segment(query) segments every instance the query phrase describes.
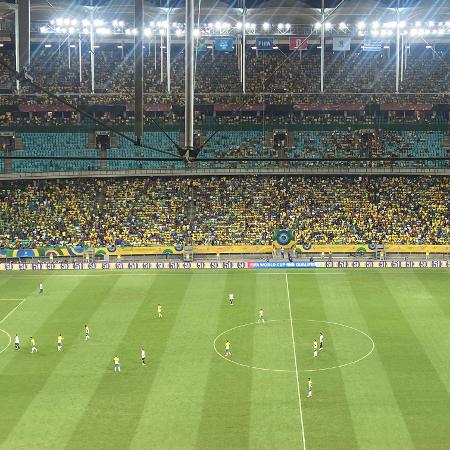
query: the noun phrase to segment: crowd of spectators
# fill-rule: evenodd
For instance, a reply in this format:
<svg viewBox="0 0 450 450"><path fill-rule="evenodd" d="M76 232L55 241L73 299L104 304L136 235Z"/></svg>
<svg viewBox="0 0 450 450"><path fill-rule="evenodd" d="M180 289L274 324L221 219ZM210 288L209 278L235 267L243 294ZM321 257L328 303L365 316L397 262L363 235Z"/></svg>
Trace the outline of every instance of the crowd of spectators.
<svg viewBox="0 0 450 450"><path fill-rule="evenodd" d="M402 103L445 102L450 97L450 77L448 71L450 52L442 50L433 52L421 46L411 47L399 94L395 95L395 60L386 52L363 52L360 48L347 52L334 52L327 48L325 55L325 92L320 95L320 53L313 45L310 50L303 52L290 52L286 49L265 52L247 51L246 95L238 94L242 91L237 54L215 52L211 49L197 54L195 88L197 93L195 99L197 104L231 103L260 103L264 100L260 93L265 93L268 101L274 104L307 103L362 103L375 102ZM79 77L78 48L73 48L70 60L65 44L61 49L40 47L32 50L31 74L36 82L59 94L76 95L73 99L82 104L113 104L131 102L133 94L133 56L132 47L119 50L116 45L102 44L95 52L95 84L97 95L91 95L90 74L90 58L88 52L82 54L81 83ZM144 88L150 103L167 103L183 105L184 79L184 55L180 46L174 46L172 50L171 67L171 95L167 94L165 66L161 74L161 63L159 51L155 52L153 48L145 50L144 65ZM22 86L20 102L49 102L47 98L33 96L37 91L29 86ZM14 94L15 84L10 74L2 68L0 72L0 87ZM11 65L14 60L13 48L4 47L0 53L0 57ZM15 95L0 96L0 104L11 104L19 100Z"/></svg>
<svg viewBox="0 0 450 450"><path fill-rule="evenodd" d="M450 244L450 181L448 177L278 177L248 176L246 177L152 178L12 181L0 183L0 246L15 248L45 245L84 245L88 246L190 244L228 245L237 244L271 244L273 231L280 228L294 229L298 244L361 244L374 243L397 244Z"/></svg>

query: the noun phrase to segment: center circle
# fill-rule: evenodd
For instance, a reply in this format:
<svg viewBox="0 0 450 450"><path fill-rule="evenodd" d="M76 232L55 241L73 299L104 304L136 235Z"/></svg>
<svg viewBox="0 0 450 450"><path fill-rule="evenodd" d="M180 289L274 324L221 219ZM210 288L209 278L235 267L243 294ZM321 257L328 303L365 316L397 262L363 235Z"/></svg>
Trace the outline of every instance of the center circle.
<svg viewBox="0 0 450 450"><path fill-rule="evenodd" d="M8 343L5 347L1 348L0 346L0 354L4 352L10 345L12 341L11 335L9 333L2 329L0 329L0 333L2 333L6 335L8 340Z"/></svg>
<svg viewBox="0 0 450 450"><path fill-rule="evenodd" d="M254 322L242 324L224 331L214 339L213 346L216 354L233 364L257 370L284 373L295 373L291 328L287 326L279 327L278 325L291 321L288 319L278 319L276 320L268 320L264 325ZM368 334L354 327L336 322L308 319L293 319L293 322L303 322L303 327L297 328L295 339L297 354L301 368L298 372L311 372L332 370L355 364L370 356L375 347L374 341ZM320 331L324 333L325 339L323 352L319 352L319 357L313 359L312 346L313 340L317 339ZM228 338L235 353L231 357L227 357L216 347L221 339L225 342ZM337 347L345 357L340 359ZM241 345L243 343L252 341L247 345ZM255 327L250 335L251 327ZM270 346L275 349L271 351ZM251 359L252 363L248 363Z"/></svg>

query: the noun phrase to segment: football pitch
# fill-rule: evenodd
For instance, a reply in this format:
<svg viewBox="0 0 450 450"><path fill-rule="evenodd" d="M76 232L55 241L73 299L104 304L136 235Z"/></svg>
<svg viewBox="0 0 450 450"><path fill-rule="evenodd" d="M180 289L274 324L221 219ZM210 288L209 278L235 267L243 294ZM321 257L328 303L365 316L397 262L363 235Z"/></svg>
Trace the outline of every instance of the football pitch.
<svg viewBox="0 0 450 450"><path fill-rule="evenodd" d="M450 411L450 275L447 269L314 270L292 271L225 271L47 272L0 273L0 449L357 449L449 449ZM324 334L324 349L313 358L313 340ZM57 352L56 344L60 332L64 338L63 352ZM113 371L113 358L120 357L121 373ZM230 340L232 356L224 357L225 340ZM14 334L21 336L21 350L14 350ZM38 353L31 354L30 337L35 337ZM258 323L258 310L263 307L266 324ZM146 349L146 366L141 365L140 347ZM90 326L91 340L85 342L84 325ZM307 397L308 377L312 382L312 398ZM44 295L37 293L40 281L44 283ZM162 319L157 315L157 303L162 304ZM228 294L234 293L235 301L231 307Z"/></svg>

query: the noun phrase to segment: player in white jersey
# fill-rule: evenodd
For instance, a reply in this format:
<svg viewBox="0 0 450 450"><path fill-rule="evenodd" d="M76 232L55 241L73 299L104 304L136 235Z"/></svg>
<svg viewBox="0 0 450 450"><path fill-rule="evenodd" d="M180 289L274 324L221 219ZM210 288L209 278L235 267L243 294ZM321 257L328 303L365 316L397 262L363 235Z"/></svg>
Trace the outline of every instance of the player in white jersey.
<svg viewBox="0 0 450 450"><path fill-rule="evenodd" d="M319 351L323 350L323 347L324 337L322 332L320 332L319 341Z"/></svg>
<svg viewBox="0 0 450 450"><path fill-rule="evenodd" d="M234 303L234 294L232 293L229 294L229 299L230 305L233 305Z"/></svg>
<svg viewBox="0 0 450 450"><path fill-rule="evenodd" d="M90 330L87 324L85 324L85 341L88 341L90 338Z"/></svg>
<svg viewBox="0 0 450 450"><path fill-rule="evenodd" d="M39 294L43 294L43 284L42 281L39 285Z"/></svg>
<svg viewBox="0 0 450 450"><path fill-rule="evenodd" d="M146 365L145 361L146 355L144 348L141 348L141 357L142 365Z"/></svg>
<svg viewBox="0 0 450 450"><path fill-rule="evenodd" d="M15 350L20 350L20 339L18 335L16 333L15 338Z"/></svg>

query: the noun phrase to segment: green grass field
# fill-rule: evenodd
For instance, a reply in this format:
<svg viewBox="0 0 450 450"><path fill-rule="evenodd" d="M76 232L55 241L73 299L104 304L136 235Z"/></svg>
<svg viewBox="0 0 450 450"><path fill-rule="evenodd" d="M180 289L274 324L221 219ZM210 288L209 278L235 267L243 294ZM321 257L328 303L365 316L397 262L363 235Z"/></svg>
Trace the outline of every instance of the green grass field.
<svg viewBox="0 0 450 450"><path fill-rule="evenodd" d="M30 273L0 273L0 449L241 449L450 449L450 274L448 270L347 270L287 272L226 271ZM323 330L326 348L313 359L312 342ZM226 338L230 340L233 354L229 361L222 356ZM112 358L116 352L121 359L122 372L114 374ZM22 349L16 352L8 339L19 333ZM255 323L261 305L269 322L263 325ZM56 352L56 337L61 332L65 339L63 352ZM31 355L28 337L35 336L39 352ZM147 349L147 366L140 365L140 347ZM84 342L84 323L91 327L92 340ZM307 398L307 377L313 381L313 398ZM156 304L162 303L164 318L157 319ZM235 292L235 305L229 306L227 294ZM44 281L44 295L38 296L38 283Z"/></svg>

